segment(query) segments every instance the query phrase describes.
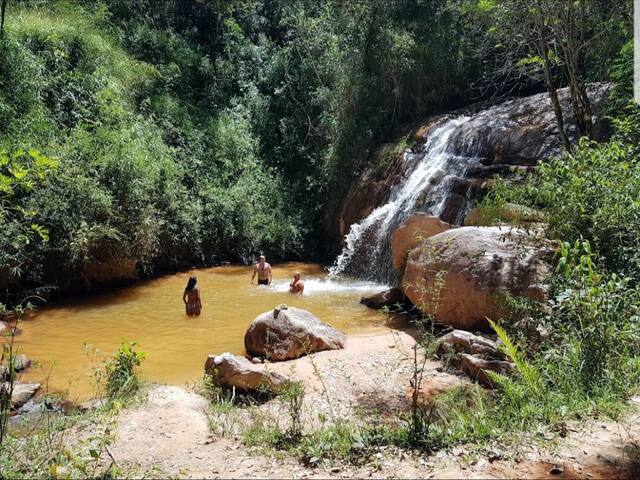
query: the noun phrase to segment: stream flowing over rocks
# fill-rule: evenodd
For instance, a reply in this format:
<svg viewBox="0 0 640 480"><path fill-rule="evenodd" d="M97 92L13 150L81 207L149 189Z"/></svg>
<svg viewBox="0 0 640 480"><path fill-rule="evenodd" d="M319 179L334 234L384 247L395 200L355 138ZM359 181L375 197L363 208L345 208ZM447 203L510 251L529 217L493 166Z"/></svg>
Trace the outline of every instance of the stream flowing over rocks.
<svg viewBox="0 0 640 480"><path fill-rule="evenodd" d="M411 136L416 145L389 161L384 172L365 171L351 188L335 216L337 220L329 227L336 237L344 237L343 249L331 270L332 275L345 275L388 283L394 282L391 248L391 234L415 212L425 212L453 225L461 225L473 200L481 196L495 175L510 176L519 175L535 167L537 163L560 153L561 149L555 118L547 93L514 99L488 108L471 108L433 118L415 130ZM594 118L598 137L606 137L607 127L597 112L610 87L604 84L591 85L589 93L596 114ZM559 91L569 137L573 142L577 137L577 132L569 104L569 91L564 89Z"/></svg>

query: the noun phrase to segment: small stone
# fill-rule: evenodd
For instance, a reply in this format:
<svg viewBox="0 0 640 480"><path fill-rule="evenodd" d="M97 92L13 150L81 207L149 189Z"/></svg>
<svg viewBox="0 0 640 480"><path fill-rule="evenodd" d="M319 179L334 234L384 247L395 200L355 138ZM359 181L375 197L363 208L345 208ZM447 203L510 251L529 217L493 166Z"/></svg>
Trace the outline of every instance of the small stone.
<svg viewBox="0 0 640 480"><path fill-rule="evenodd" d="M549 474L552 475L559 475L563 473L564 471L564 469L560 466L554 466L549 470Z"/></svg>
<svg viewBox="0 0 640 480"><path fill-rule="evenodd" d="M32 361L25 355L24 354L20 354L14 357L14 367L16 372L20 372L27 369L28 368L32 365Z"/></svg>

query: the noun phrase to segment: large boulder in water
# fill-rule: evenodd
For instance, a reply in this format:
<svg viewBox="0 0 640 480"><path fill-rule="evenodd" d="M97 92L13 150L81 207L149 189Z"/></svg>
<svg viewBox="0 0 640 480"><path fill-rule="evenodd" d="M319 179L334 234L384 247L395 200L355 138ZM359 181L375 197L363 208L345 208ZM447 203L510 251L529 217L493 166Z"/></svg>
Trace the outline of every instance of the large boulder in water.
<svg viewBox="0 0 640 480"><path fill-rule="evenodd" d="M437 321L460 329L473 331L488 328L487 318L494 320L509 317L512 312L505 300L507 296L524 297L540 300L545 299L547 290L544 281L550 270L550 264L546 261L551 251L541 240L535 239L522 230L497 227L462 227L449 230L426 239L409 254L402 285L405 294L423 313L433 315Z"/></svg>
<svg viewBox="0 0 640 480"><path fill-rule="evenodd" d="M234 387L237 389L247 391L256 391L265 390L274 391L286 383L287 380L281 375L275 372L269 370L263 365L257 365L245 358L226 352L219 355L209 355L205 363L205 371L217 384L228 387Z"/></svg>
<svg viewBox="0 0 640 480"><path fill-rule="evenodd" d="M399 228L394 231L391 237L392 259L392 266L394 270L402 268L406 265L408 253L412 250L424 240L434 235L438 234L451 228L451 225L442 221L437 217L421 213L417 213L408 218Z"/></svg>
<svg viewBox="0 0 640 480"><path fill-rule="evenodd" d="M275 361L294 359L309 353L343 348L346 340L345 334L322 322L308 311L284 305L280 305L272 311L266 312L258 316L249 327L244 338L246 351L253 356L265 357Z"/></svg>

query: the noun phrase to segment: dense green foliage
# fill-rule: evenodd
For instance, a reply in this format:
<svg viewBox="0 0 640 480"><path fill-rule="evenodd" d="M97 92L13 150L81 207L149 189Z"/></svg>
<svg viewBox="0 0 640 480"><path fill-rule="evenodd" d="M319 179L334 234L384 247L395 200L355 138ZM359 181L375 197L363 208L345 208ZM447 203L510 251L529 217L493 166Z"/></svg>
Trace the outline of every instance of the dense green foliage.
<svg viewBox="0 0 640 480"><path fill-rule="evenodd" d="M466 21L453 2L293 2L168 0L157 4L127 0L106 0L93 3L35 0L9 3L4 37L0 46L0 149L4 156L32 148L55 160L58 168L27 193L11 198L12 207L29 213L29 222L50 235L16 243L16 220L2 213L2 244L13 244L2 253L3 284L15 290L48 283L65 289L93 283L91 265L122 265L134 258L143 273L190 264L249 260L261 250L274 257L322 254L325 245L321 233L324 215L368 158L376 143L392 138L397 125L461 102L475 66L470 43L460 35Z"/></svg>
<svg viewBox="0 0 640 480"><path fill-rule="evenodd" d="M460 432L458 440L489 438L502 428L501 423L509 422L509 428L526 429L537 423L557 423L595 413L617 415L623 407L628 396L636 392L640 381L640 259L638 252L640 233L640 168L637 145L640 138L640 114L637 106L629 104L613 119L615 131L610 141L599 143L583 140L576 149L541 165L519 185L500 180L480 206L480 216L486 224L514 224L539 231L543 221L545 237L557 246L556 269L551 279L550 300L547 304L521 303L523 320L506 329L495 327L507 349L507 356L515 362L518 374L511 379L493 374L498 391L494 399L479 397L481 415L471 415L453 406L457 420L452 428ZM629 47L625 46L614 65L615 75L620 81L613 93L613 104L629 103L631 70ZM456 441L448 433L435 429L427 443ZM547 332L543 341L535 340L540 331ZM516 338L522 348L511 342L510 337Z"/></svg>

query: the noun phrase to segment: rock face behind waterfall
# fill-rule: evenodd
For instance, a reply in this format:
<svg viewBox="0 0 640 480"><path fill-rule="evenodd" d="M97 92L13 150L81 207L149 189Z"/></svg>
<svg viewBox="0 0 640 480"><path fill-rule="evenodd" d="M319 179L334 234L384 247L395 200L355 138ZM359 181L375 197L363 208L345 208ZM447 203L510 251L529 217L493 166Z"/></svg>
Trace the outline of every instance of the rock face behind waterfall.
<svg viewBox="0 0 640 480"><path fill-rule="evenodd" d="M294 359L309 353L326 350L340 349L344 347L346 336L341 332L323 322L306 310L281 305L272 311L266 312L258 316L249 327L244 338L246 351L252 356L265 357L271 360L278 361Z"/></svg>
<svg viewBox="0 0 640 480"><path fill-rule="evenodd" d="M410 252L402 283L406 296L423 312L434 316L437 321L461 329L472 331L489 327L486 318L494 320L508 317L511 313L504 296L524 297L542 300L546 297L545 278L551 270L547 261L550 250L521 230L502 227L463 227L449 230L428 238Z"/></svg>

